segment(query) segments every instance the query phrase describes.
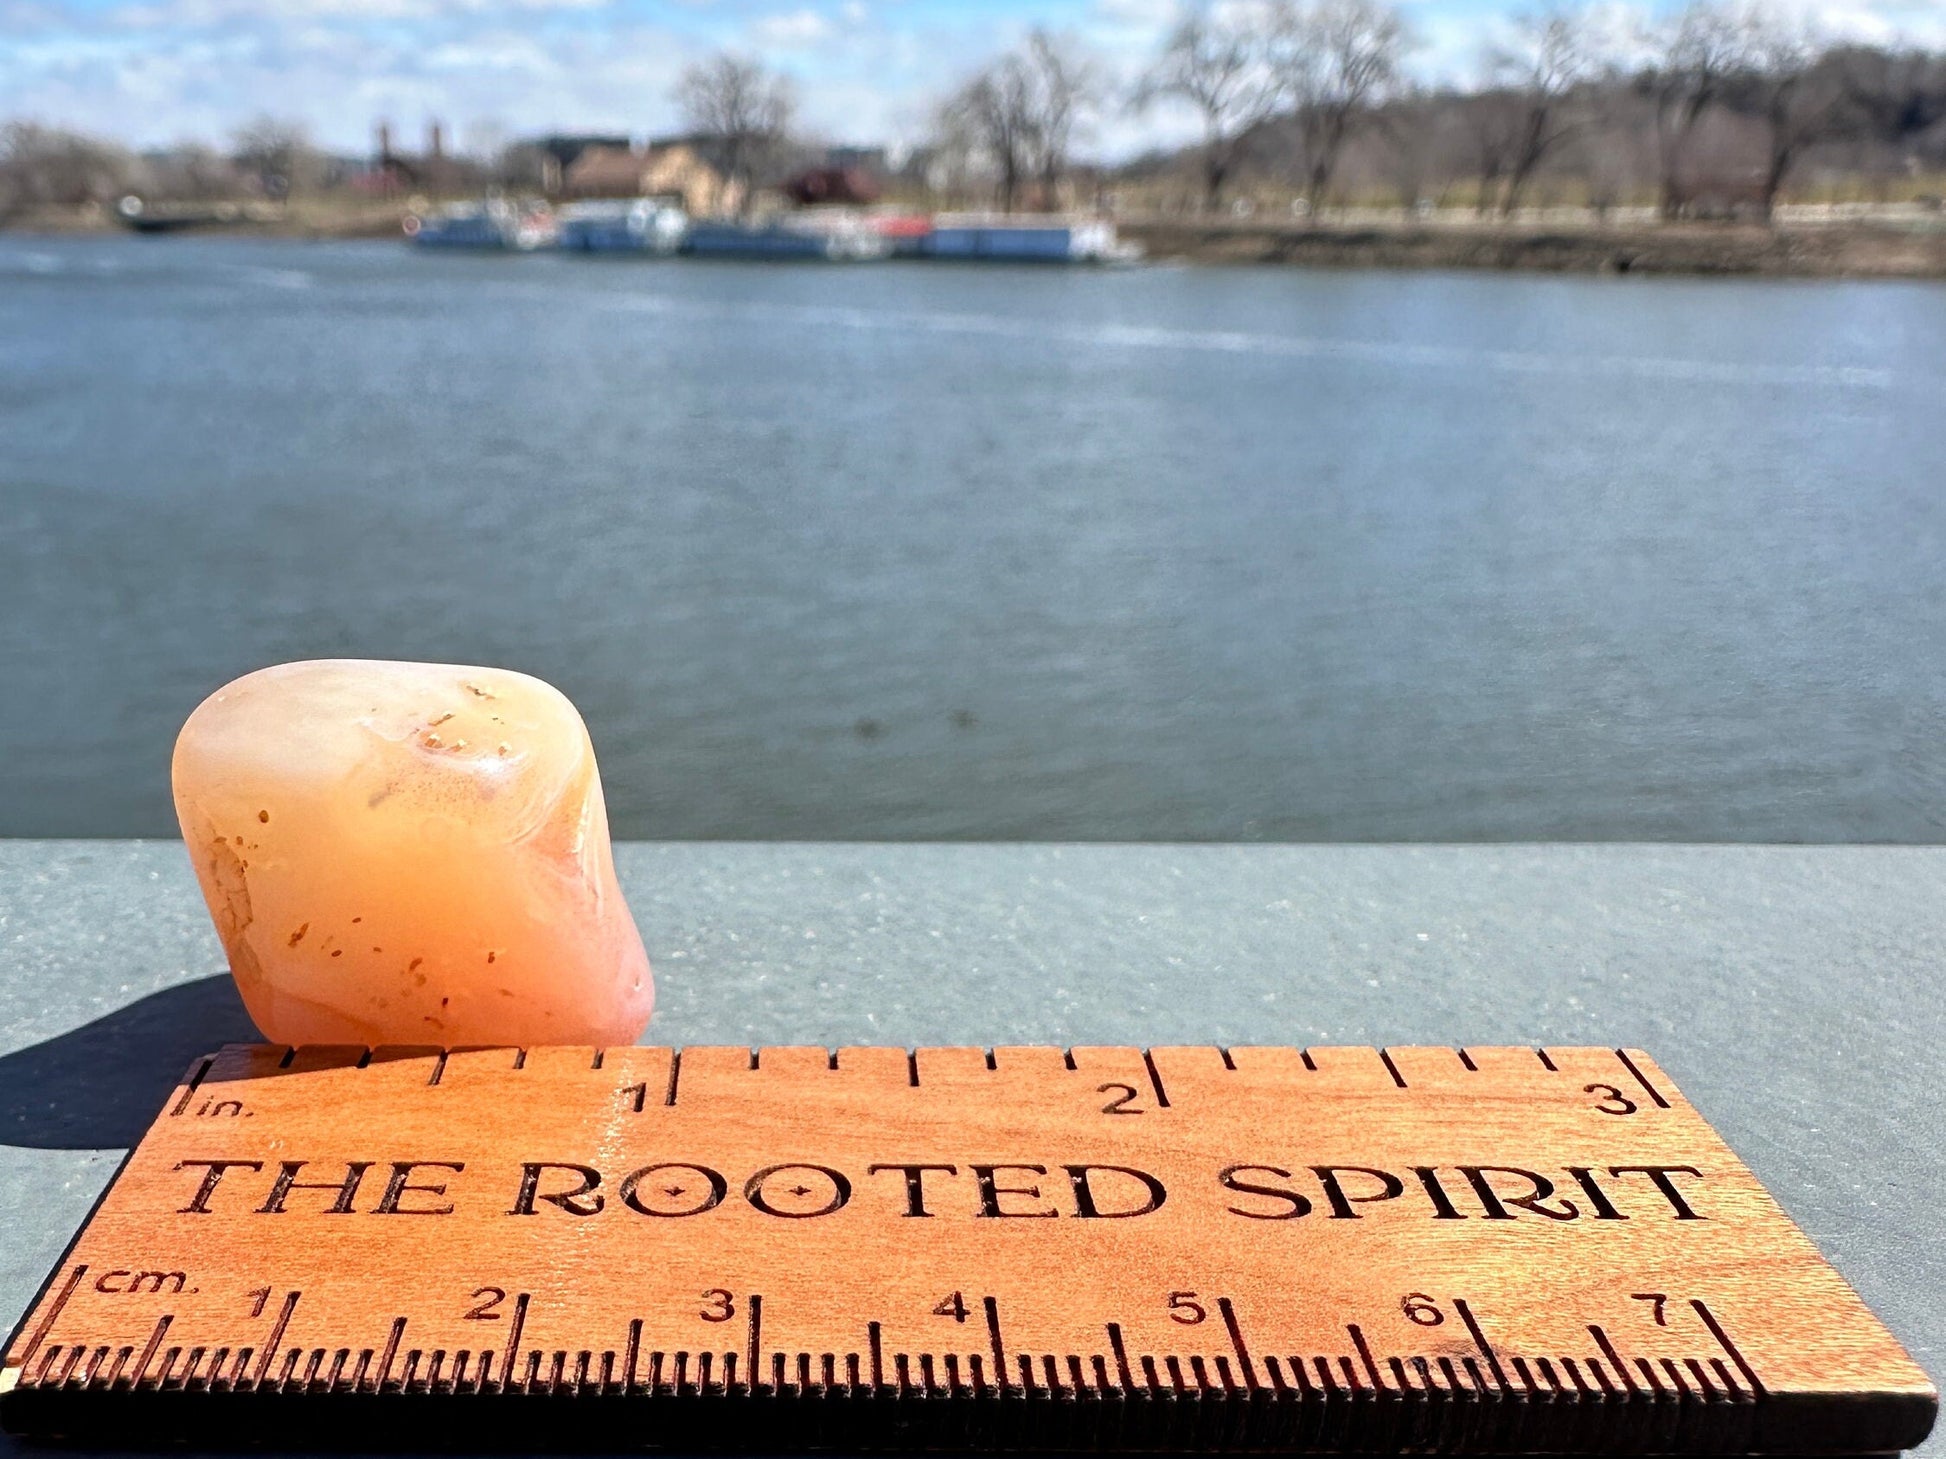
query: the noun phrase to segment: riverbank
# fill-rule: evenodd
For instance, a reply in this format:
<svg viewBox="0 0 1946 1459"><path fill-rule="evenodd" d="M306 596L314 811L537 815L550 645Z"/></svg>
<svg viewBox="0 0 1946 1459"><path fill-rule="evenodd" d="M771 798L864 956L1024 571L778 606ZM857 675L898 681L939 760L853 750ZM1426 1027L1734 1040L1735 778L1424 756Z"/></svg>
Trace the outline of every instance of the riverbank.
<svg viewBox="0 0 1946 1459"><path fill-rule="evenodd" d="M1154 260L1207 264L1262 264L1334 268L1441 269L1598 274L1946 279L1946 217L1894 208L1820 217L1817 208L1787 210L1777 227L1713 223L1663 224L1645 220L1640 209L1621 221L1605 223L1575 209L1556 216L1510 222L1480 221L1467 212L1420 219L1389 212L1319 221L1126 217L1117 219L1118 233ZM311 240L400 239L404 211L398 203L328 201L277 208L260 207L186 230L202 234ZM119 234L125 226L104 208L37 211L10 219L2 231L32 234Z"/></svg>
<svg viewBox="0 0 1946 1459"><path fill-rule="evenodd" d="M1946 226L1914 227L1863 221L1776 227L1718 224L1544 226L1471 222L1271 223L1154 220L1122 222L1121 236L1142 246L1148 258L1198 263L1416 269L1470 269L1575 273L1902 278L1946 278Z"/></svg>

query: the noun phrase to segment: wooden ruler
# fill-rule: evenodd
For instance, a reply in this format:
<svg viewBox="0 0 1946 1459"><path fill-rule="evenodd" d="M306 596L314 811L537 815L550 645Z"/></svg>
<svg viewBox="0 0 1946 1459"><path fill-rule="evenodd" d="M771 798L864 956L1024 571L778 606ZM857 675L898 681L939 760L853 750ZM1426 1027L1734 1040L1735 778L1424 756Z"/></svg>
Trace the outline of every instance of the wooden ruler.
<svg viewBox="0 0 1946 1459"><path fill-rule="evenodd" d="M377 1050L232 1046L191 1069L13 1336L0 1369L0 1420L25 1435L218 1441L774 1447L1701 1453L1882 1453L1916 1444L1930 1429L1938 1399L1927 1379L1646 1054L1601 1049L1125 1048Z"/></svg>

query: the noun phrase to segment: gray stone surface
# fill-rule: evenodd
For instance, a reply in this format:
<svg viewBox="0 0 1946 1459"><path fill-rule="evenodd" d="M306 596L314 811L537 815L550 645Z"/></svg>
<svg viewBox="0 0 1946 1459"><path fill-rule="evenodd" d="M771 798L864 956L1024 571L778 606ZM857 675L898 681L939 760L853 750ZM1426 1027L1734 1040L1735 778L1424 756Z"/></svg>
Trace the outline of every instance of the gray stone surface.
<svg viewBox="0 0 1946 1459"><path fill-rule="evenodd" d="M648 844L621 848L621 870L656 969L662 1002L649 1036L657 1043L1639 1043L1655 1055L1936 1379L1946 1370L1941 1249L1946 1245L1946 1009L1946 849L1607 846L1355 847L1003 846ZM0 1308L19 1313L179 1070L203 1047L248 1034L179 844L0 842Z"/></svg>

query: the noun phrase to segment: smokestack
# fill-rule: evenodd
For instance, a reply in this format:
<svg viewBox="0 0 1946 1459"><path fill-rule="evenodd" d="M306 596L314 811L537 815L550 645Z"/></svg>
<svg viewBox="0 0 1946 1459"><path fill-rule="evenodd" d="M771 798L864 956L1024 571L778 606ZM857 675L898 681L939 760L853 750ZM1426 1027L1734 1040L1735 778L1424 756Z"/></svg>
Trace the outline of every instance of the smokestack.
<svg viewBox="0 0 1946 1459"><path fill-rule="evenodd" d="M430 157L436 159L443 158L443 128L441 123L435 119L429 123L428 134L428 152Z"/></svg>
<svg viewBox="0 0 1946 1459"><path fill-rule="evenodd" d="M382 162L391 160L393 154L391 129L388 121L381 121L376 124L375 134L377 158Z"/></svg>

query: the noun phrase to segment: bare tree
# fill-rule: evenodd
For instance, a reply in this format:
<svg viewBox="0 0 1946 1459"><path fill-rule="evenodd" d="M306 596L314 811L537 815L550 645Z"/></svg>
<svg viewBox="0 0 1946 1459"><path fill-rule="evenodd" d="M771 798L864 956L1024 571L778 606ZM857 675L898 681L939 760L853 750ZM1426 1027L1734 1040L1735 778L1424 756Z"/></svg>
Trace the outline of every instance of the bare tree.
<svg viewBox="0 0 1946 1459"><path fill-rule="evenodd" d="M1521 96L1502 86L1455 98L1468 145L1467 153L1475 183L1475 211L1481 218L1501 206L1520 138L1524 110Z"/></svg>
<svg viewBox="0 0 1946 1459"><path fill-rule="evenodd" d="M1135 105L1145 107L1160 99L1180 99L1197 109L1202 121L1203 207L1214 211L1238 161L1245 138L1274 114L1284 96L1284 82L1271 58L1275 29L1269 11L1252 9L1213 10L1207 6L1181 21L1167 38L1160 56L1134 92Z"/></svg>
<svg viewBox="0 0 1946 1459"><path fill-rule="evenodd" d="M726 179L739 193L738 209L747 209L759 174L774 163L786 140L795 111L795 95L787 78L769 71L761 62L726 52L686 68L678 84L675 96L689 127L712 138L721 151Z"/></svg>
<svg viewBox="0 0 1946 1459"><path fill-rule="evenodd" d="M311 178L317 157L301 124L263 115L233 132L231 155L236 165L254 178L263 196L275 200L286 200Z"/></svg>
<svg viewBox="0 0 1946 1459"><path fill-rule="evenodd" d="M1398 83L1401 65L1410 39L1401 13L1385 0L1287 0L1280 5L1277 33L1278 68L1297 120L1305 194L1314 211L1324 206L1346 140L1355 124Z"/></svg>
<svg viewBox="0 0 1946 1459"><path fill-rule="evenodd" d="M11 122L0 128L0 222L36 207L73 207L108 201L127 188L134 164L127 153L113 144L77 133L26 122Z"/></svg>
<svg viewBox="0 0 1946 1459"><path fill-rule="evenodd" d="M1030 34L1023 51L1027 80L1027 138L1032 168L1039 181L1043 208L1057 208L1077 129L1085 123L1100 103L1102 88L1100 68L1074 43L1054 36L1038 26Z"/></svg>
<svg viewBox="0 0 1946 1459"><path fill-rule="evenodd" d="M1935 134L1946 119L1946 54L1913 49L1892 50L1848 45L1829 52L1824 63L1834 71L1846 105L1872 139L1902 151L1912 148L1924 135Z"/></svg>
<svg viewBox="0 0 1946 1459"><path fill-rule="evenodd" d="M242 192L244 180L233 162L213 148L197 142L184 142L162 153L145 156L142 168L144 189L156 197L185 201L202 202L235 198Z"/></svg>
<svg viewBox="0 0 1946 1459"><path fill-rule="evenodd" d="M941 105L935 125L942 149L960 157L969 168L985 171L995 178L998 204L1003 212L1014 212L1023 183L1033 165L1030 112L1031 76L1021 55L1012 52L993 61Z"/></svg>
<svg viewBox="0 0 1946 1459"><path fill-rule="evenodd" d="M1834 68L1820 66L1821 50L1808 29L1786 16L1753 7L1744 18L1749 64L1732 89L1732 102L1761 121L1766 133L1766 158L1756 201L1764 220L1773 218L1777 198L1790 171L1805 148L1829 133L1845 96Z"/></svg>
<svg viewBox="0 0 1946 1459"><path fill-rule="evenodd" d="M1655 61L1638 82L1653 101L1660 176L1660 210L1665 220L1682 216L1687 204L1684 164L1699 121L1749 65L1748 35L1742 17L1731 11L1723 0L1693 0L1651 32L1648 38L1655 48Z"/></svg>
<svg viewBox="0 0 1946 1459"><path fill-rule="evenodd" d="M1057 207L1077 130L1095 108L1100 98L1099 68L1077 46L1036 27L1021 46L994 59L939 106L934 125L936 151L959 161L962 170L980 170L993 176L999 207L1011 213L1019 203L1025 184L1037 181L1042 208Z"/></svg>
<svg viewBox="0 0 1946 1459"><path fill-rule="evenodd" d="M1570 114L1570 98L1595 67L1595 37L1586 11L1572 4L1550 3L1545 8L1516 16L1513 39L1490 50L1486 66L1491 91L1503 92L1512 105L1502 108L1510 125L1503 134L1505 181L1499 200L1502 217L1512 216L1537 168L1574 130L1578 121Z"/></svg>

